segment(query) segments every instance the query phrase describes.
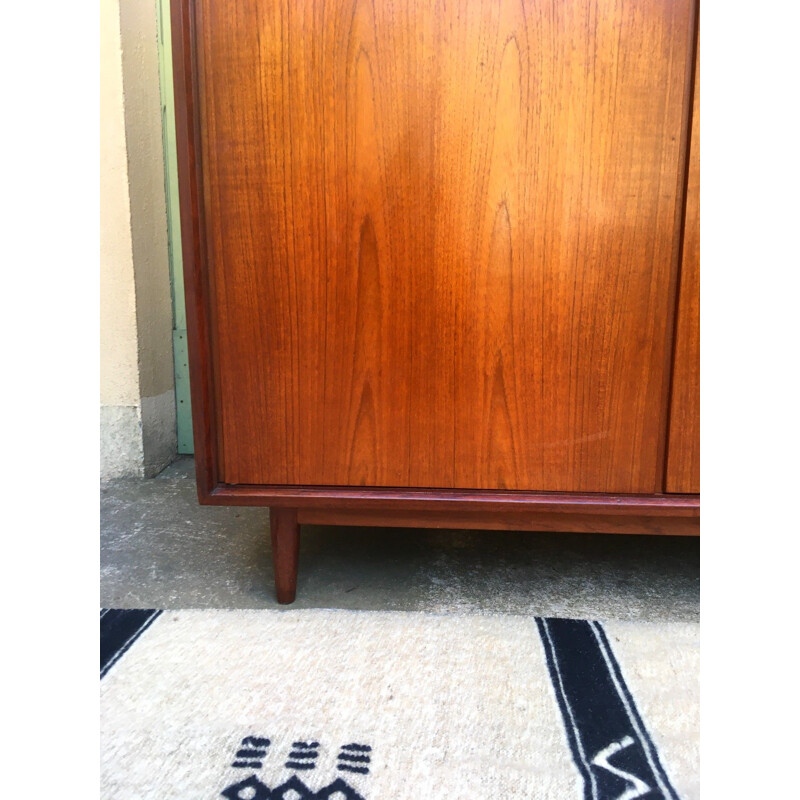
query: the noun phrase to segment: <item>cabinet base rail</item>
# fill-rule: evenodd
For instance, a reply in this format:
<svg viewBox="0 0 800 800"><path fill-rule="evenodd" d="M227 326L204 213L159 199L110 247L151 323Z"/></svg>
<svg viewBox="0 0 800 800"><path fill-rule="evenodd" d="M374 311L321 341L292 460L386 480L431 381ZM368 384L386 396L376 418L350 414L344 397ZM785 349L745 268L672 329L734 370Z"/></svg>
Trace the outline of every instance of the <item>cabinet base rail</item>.
<svg viewBox="0 0 800 800"><path fill-rule="evenodd" d="M270 506L270 525L277 601L282 604L290 604L295 600L299 557L300 524L384 527L443 528L560 532L674 535L700 535L699 497L687 495L677 496L631 496L622 501L613 496L572 496L568 502L553 501L551 496L541 495L542 501L531 508L498 508L491 510L479 503L477 508L374 508L355 505L338 505L334 507L319 507L314 503L298 507ZM597 510L604 505L608 505L607 510Z"/></svg>

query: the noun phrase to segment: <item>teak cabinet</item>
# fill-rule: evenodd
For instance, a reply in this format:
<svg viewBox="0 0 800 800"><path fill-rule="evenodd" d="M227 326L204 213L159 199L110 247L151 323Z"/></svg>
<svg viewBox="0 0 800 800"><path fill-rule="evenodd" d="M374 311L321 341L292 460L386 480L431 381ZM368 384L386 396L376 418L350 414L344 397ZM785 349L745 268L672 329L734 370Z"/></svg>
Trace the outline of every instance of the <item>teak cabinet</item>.
<svg viewBox="0 0 800 800"><path fill-rule="evenodd" d="M290 603L295 593L299 523L691 534L699 531L699 279L697 7L689 0L172 0L182 221L198 487L202 503L270 506L278 598Z"/></svg>

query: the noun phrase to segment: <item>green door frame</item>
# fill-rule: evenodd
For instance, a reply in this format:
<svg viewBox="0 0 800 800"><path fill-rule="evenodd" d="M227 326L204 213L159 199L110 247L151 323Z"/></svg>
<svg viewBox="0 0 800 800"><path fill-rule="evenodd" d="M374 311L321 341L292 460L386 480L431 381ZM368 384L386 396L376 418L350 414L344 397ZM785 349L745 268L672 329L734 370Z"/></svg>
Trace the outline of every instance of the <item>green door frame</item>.
<svg viewBox="0 0 800 800"><path fill-rule="evenodd" d="M177 168L177 153L172 60L170 11L170 0L156 0L158 19L158 46L166 197L170 271L173 312L173 350L176 400L178 453L189 454L194 453L186 330L186 319Z"/></svg>

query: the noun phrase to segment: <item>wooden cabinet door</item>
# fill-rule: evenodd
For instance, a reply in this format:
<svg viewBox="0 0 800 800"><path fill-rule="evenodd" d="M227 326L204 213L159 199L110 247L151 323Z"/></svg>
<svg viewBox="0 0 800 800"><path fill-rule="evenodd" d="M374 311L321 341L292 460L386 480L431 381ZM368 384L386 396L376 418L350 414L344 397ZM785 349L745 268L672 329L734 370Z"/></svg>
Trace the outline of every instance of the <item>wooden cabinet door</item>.
<svg viewBox="0 0 800 800"><path fill-rule="evenodd" d="M692 0L573 0L555 3L538 0L195 0L193 23L213 375L220 478L228 484L347 485L651 493L662 488L673 311L694 13Z"/></svg>

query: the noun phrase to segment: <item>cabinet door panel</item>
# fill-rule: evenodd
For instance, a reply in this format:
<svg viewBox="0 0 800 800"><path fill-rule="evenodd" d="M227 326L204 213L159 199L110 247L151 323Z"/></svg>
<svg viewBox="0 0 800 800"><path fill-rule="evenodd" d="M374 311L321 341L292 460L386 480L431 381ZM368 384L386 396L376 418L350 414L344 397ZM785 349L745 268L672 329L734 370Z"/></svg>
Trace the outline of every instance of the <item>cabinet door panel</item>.
<svg viewBox="0 0 800 800"><path fill-rule="evenodd" d="M700 326L699 314L700 286L700 192L699 73L696 77L692 120L680 289L675 345L666 478L666 491L672 493L700 493Z"/></svg>
<svg viewBox="0 0 800 800"><path fill-rule="evenodd" d="M394 486L608 492L652 492L661 489L669 335L676 254L675 220L680 201L684 108L692 34L692 0L576 0L564 4L529 0L396 0L387 3L364 0L196 0L199 98L221 477L226 483Z"/></svg>

